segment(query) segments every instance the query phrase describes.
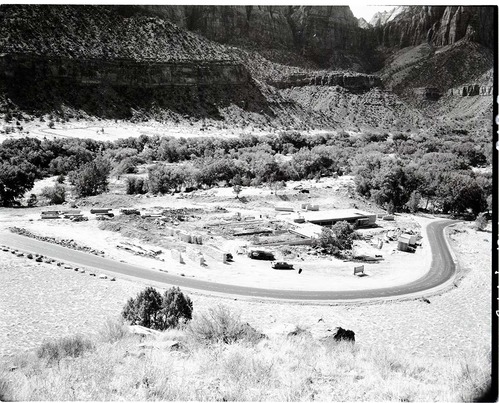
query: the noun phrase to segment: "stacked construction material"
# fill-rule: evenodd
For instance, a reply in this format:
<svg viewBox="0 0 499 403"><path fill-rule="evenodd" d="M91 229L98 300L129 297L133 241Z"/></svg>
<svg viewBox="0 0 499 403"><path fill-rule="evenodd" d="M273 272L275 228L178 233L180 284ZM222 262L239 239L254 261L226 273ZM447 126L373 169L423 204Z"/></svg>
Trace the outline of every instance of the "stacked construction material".
<svg viewBox="0 0 499 403"><path fill-rule="evenodd" d="M58 211L42 211L41 214L41 219L57 219L61 218L60 216L60 212Z"/></svg>

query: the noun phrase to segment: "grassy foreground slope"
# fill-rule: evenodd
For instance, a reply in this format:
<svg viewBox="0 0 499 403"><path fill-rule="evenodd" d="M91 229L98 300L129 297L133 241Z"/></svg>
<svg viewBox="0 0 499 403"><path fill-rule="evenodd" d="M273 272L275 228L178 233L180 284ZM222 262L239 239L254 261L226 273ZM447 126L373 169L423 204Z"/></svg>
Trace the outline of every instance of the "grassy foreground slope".
<svg viewBox="0 0 499 403"><path fill-rule="evenodd" d="M155 338L132 335L116 322L109 322L94 342L81 337L66 338L39 348L36 356L26 356L15 361L16 370L0 374L0 400L126 400L225 401L297 401L301 400L338 401L468 401L484 392L489 379L488 369L490 364L486 353L468 357L460 362L442 358L430 362L383 348L360 347L352 343L317 340L308 332L297 328L292 335L281 335L257 342L240 333L228 343L224 343L219 336L208 343L201 342L201 337L214 330L204 322L184 331L170 330ZM236 319L225 309L218 309L211 321L219 333L232 334ZM179 347L169 349L172 344Z"/></svg>

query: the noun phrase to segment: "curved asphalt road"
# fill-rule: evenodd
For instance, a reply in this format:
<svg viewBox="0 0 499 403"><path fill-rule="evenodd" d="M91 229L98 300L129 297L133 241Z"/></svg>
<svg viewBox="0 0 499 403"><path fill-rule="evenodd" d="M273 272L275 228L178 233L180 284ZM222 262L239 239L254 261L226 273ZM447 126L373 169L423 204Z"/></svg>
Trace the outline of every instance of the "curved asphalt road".
<svg viewBox="0 0 499 403"><path fill-rule="evenodd" d="M444 220L433 222L427 226L427 235L432 251L432 261L430 271L418 280L398 286L383 288L360 290L328 291L310 291L266 289L216 283L173 275L104 258L26 237L10 233L0 233L0 243L25 252L37 253L49 257L100 270L141 278L147 280L171 285L212 292L253 297L303 301L366 300L376 298L401 296L431 289L444 283L455 274L455 265L444 238L443 229L456 221Z"/></svg>

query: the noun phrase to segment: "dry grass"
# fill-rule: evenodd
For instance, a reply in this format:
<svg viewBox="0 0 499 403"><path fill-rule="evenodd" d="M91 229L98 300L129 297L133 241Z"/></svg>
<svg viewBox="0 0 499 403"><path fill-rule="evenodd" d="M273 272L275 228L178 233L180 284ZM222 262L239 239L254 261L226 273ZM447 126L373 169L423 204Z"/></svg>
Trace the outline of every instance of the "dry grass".
<svg viewBox="0 0 499 403"><path fill-rule="evenodd" d="M298 336L281 336L252 343L242 340L229 343L214 340L211 344L192 342L189 330L167 330L159 339L156 348L143 349L139 343L146 341L154 346L155 341L119 331L107 341L95 341L95 348L81 355L60 357L56 366L33 355L17 358L17 370L0 373L0 398L10 400L148 400L204 401L208 400L257 401L359 401L469 401L483 392L489 380L490 353L466 357L461 362L445 359L428 361L386 348L318 341L305 332ZM189 347L178 351L165 350L160 341L183 339ZM110 320L105 329L118 329L121 324L110 325Z"/></svg>
<svg viewBox="0 0 499 403"><path fill-rule="evenodd" d="M65 357L77 357L94 348L92 341L80 335L75 335L73 336L69 336L53 341L45 341L36 351L37 357L50 363L58 362Z"/></svg>
<svg viewBox="0 0 499 403"><path fill-rule="evenodd" d="M219 305L209 309L208 312L195 316L194 320L190 322L187 328L187 333L193 341L204 344L221 343L233 343L241 341L252 343L256 343L264 336L246 323L242 323L238 315L233 314L225 305Z"/></svg>
<svg viewBox="0 0 499 403"><path fill-rule="evenodd" d="M116 342L130 336L131 334L128 328L124 322L121 318L116 320L108 317L98 332L101 340L105 342L112 343Z"/></svg>

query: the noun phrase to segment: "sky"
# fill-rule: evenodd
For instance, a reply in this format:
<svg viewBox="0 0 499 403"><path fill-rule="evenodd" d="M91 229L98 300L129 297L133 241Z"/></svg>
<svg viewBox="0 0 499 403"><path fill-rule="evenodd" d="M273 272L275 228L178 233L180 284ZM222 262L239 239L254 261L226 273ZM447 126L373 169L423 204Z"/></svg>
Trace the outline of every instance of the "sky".
<svg viewBox="0 0 499 403"><path fill-rule="evenodd" d="M376 13L393 9L395 7L394 5L388 6L372 6L360 4L357 2L353 4L349 4L350 9L356 18L364 18L368 23Z"/></svg>

